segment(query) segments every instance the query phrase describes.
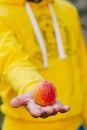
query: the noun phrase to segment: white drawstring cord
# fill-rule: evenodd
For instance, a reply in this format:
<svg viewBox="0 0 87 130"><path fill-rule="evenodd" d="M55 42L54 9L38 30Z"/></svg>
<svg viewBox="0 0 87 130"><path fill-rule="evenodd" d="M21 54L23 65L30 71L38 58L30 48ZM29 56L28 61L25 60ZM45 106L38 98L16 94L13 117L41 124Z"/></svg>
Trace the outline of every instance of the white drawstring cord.
<svg viewBox="0 0 87 130"><path fill-rule="evenodd" d="M37 22L35 18L32 10L28 2L26 2L25 5L28 15L29 16L34 29L36 37L37 37L38 42L41 49L44 63L44 67L48 67L48 64L47 53L46 49L43 38L41 33Z"/></svg>
<svg viewBox="0 0 87 130"><path fill-rule="evenodd" d="M44 67L48 67L48 62L47 53L43 37L42 36L41 32L36 19L30 6L28 2L25 3L26 10L30 19L35 32L35 34L37 38L39 45L41 49L44 63ZM59 27L57 18L56 17L54 10L51 4L49 2L48 6L49 6L52 18L54 27L56 39L58 51L59 51L59 55L60 59L65 59L66 57L65 52L64 54L64 49L62 44L62 40Z"/></svg>
<svg viewBox="0 0 87 130"><path fill-rule="evenodd" d="M66 55L65 55L63 46L62 41L62 40L59 27L57 18L56 17L54 10L51 4L49 3L48 5L50 9L51 14L54 26L55 33L57 45L57 47L59 51L59 55L60 59L65 59Z"/></svg>

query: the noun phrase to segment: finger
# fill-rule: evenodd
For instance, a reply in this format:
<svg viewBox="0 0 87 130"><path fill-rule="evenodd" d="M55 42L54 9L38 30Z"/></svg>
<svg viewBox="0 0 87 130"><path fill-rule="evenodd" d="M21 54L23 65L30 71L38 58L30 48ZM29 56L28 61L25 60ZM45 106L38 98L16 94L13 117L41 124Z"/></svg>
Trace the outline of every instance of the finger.
<svg viewBox="0 0 87 130"><path fill-rule="evenodd" d="M46 118L50 116L55 115L57 113L53 110L52 106L45 106L47 107L42 107L41 112L42 110L41 118Z"/></svg>
<svg viewBox="0 0 87 130"><path fill-rule="evenodd" d="M42 113L40 117L42 118L46 118L50 116L48 114L44 112L45 113Z"/></svg>
<svg viewBox="0 0 87 130"><path fill-rule="evenodd" d="M70 107L69 106L65 106L58 100L56 100L56 103L52 105L53 108L55 112L59 112L64 113L69 111L70 109Z"/></svg>
<svg viewBox="0 0 87 130"><path fill-rule="evenodd" d="M41 118L47 118L47 117L56 115L58 112L54 111L53 112L49 114L45 112L43 114L42 112Z"/></svg>
<svg viewBox="0 0 87 130"><path fill-rule="evenodd" d="M32 94L31 93L28 93L18 96L17 97L12 99L10 103L12 107L16 108L26 104L26 102L28 102L32 96Z"/></svg>
<svg viewBox="0 0 87 130"><path fill-rule="evenodd" d="M57 114L59 113L55 111L50 115L52 116Z"/></svg>
<svg viewBox="0 0 87 130"><path fill-rule="evenodd" d="M58 104L53 104L52 107L54 111L55 112L59 112L61 108L62 107Z"/></svg>
<svg viewBox="0 0 87 130"><path fill-rule="evenodd" d="M68 112L70 109L70 107L68 106L63 106L60 111L62 113Z"/></svg>
<svg viewBox="0 0 87 130"><path fill-rule="evenodd" d="M33 99L31 99L26 105L26 109L30 112L31 116L35 117L36 118L41 116L41 111L39 106L38 108Z"/></svg>
<svg viewBox="0 0 87 130"><path fill-rule="evenodd" d="M52 107L50 106L45 106L47 107L42 107L42 113L52 114L54 111Z"/></svg>

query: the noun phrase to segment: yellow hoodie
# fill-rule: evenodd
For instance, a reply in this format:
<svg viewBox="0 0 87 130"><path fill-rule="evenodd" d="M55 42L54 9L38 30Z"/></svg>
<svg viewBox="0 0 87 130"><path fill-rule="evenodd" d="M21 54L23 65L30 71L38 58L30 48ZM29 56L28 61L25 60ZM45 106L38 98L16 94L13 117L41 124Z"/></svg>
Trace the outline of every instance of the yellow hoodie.
<svg viewBox="0 0 87 130"><path fill-rule="evenodd" d="M64 130L66 126L66 130L74 130L78 128L84 121L87 123L87 107L86 103L87 97L86 98L87 84L87 68L86 64L87 60L86 53L85 44L81 30L78 14L76 9L69 3L65 1L44 0L40 3L27 2L24 0L0 0L0 77L1 75L0 94L3 100L3 104L1 107L1 111L10 117L21 120L28 121L31 129L35 130L37 126L38 130L42 129L53 130ZM31 117L24 107L22 107L15 109L11 107L9 103L12 98L18 95L32 90L36 83L43 79L47 79L54 83L57 89L58 93L58 98L65 104L70 105L71 109L68 113L62 114L57 114L56 116L50 117L44 120L39 118L35 119ZM32 26L33 20L37 28L39 27L39 32ZM32 20L32 16L35 16L35 19ZM30 12L33 13L30 17L29 14ZM38 40L42 40L41 44ZM40 32L40 37L37 36Z"/></svg>

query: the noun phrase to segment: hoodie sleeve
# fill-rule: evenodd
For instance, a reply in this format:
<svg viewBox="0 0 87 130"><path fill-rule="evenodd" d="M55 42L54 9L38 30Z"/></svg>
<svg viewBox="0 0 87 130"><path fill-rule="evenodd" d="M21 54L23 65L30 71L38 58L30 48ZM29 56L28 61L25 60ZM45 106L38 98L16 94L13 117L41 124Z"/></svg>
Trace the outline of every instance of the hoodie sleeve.
<svg viewBox="0 0 87 130"><path fill-rule="evenodd" d="M18 92L18 94L20 94L33 90L33 88L36 84L38 82L44 79L43 78L38 72L37 69L30 61L29 56L22 51L23 50L21 45L18 40L15 33L11 30L10 30L8 26L7 28L2 20L0 20L0 76L3 77L7 80L14 90Z"/></svg>

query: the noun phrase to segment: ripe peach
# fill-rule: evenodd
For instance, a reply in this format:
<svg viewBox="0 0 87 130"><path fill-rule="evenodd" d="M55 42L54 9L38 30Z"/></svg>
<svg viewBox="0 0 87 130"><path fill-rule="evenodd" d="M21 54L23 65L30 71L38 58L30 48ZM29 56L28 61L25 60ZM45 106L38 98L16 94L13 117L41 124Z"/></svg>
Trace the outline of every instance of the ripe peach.
<svg viewBox="0 0 87 130"><path fill-rule="evenodd" d="M55 101L56 97L56 89L52 83L48 81L44 80L44 81L39 82L41 83L37 83L39 84L35 87L33 95L34 96L34 100L35 100L37 104L44 106L48 105L52 105Z"/></svg>

